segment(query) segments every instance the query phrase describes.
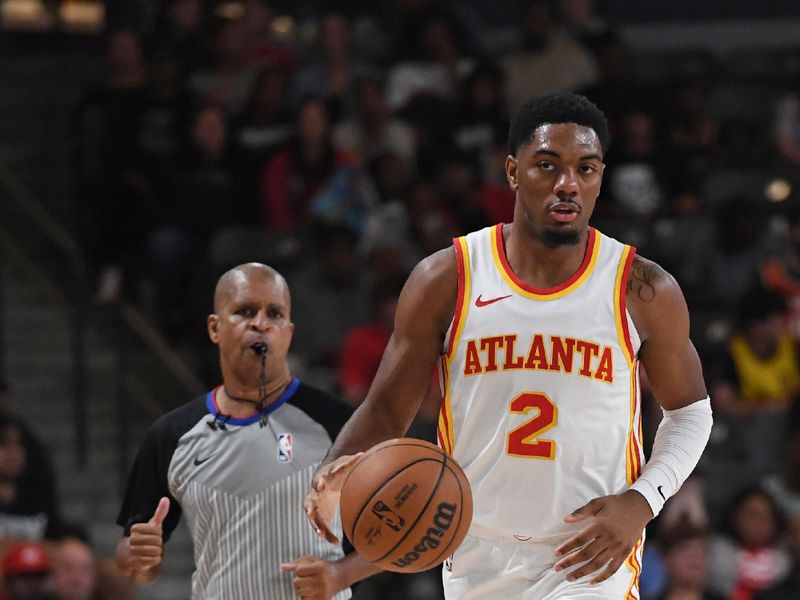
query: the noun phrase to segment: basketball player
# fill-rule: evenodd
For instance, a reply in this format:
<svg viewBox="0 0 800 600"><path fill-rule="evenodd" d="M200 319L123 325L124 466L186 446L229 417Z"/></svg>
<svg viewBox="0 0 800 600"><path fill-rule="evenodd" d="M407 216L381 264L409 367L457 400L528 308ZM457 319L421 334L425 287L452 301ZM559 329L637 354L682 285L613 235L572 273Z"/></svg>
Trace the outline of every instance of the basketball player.
<svg viewBox="0 0 800 600"><path fill-rule="evenodd" d="M425 258L410 275L399 301L394 332L368 396L343 429L317 473L304 505L317 534L336 540L328 525L353 455L383 440L403 435L416 412L435 364L439 361L444 392L438 431L439 444L463 466L473 489L474 517L468 537L443 567L444 588L448 599L637 598L644 528L695 467L708 438L712 417L698 357L689 337L688 310L676 281L657 265L636 255L635 250L593 229L588 223L600 190L608 135L605 116L581 95L558 93L532 98L518 110L510 129L506 176L516 195L513 223L493 226L456 239L453 246ZM642 464L638 371L641 363L665 412L648 465Z"/></svg>
<svg viewBox="0 0 800 600"><path fill-rule="evenodd" d="M195 571L192 581L192 599L246 600L312 598L321 600L350 598L349 585L377 571L355 552L344 556L341 547L329 545L309 531L300 504L311 478L350 411L342 401L293 379L286 358L293 332L290 293L284 278L268 266L250 262L226 272L217 283L214 299L214 313L208 317L208 335L219 348L223 385L161 417L147 432L131 472L118 523L125 528L115 554L119 566L139 584L149 583L158 576L165 542L185 512L194 544Z"/></svg>

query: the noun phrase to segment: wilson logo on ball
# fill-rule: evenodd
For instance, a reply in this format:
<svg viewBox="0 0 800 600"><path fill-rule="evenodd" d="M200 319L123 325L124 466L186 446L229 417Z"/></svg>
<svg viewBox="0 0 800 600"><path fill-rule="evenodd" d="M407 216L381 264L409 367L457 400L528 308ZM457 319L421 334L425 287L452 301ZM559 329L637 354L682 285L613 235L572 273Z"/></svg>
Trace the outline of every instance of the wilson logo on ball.
<svg viewBox="0 0 800 600"><path fill-rule="evenodd" d="M400 531L405 523L405 519L394 511L382 501L378 500L372 507L372 513L379 519L384 522L387 526L395 531Z"/></svg>
<svg viewBox="0 0 800 600"><path fill-rule="evenodd" d="M443 502L438 505L437 511L434 515L432 521L433 527L429 527L425 534L410 552L406 553L403 557L391 562L398 567L406 567L414 563L426 552L439 546L439 538L442 538L451 525L454 517L457 511L457 505Z"/></svg>

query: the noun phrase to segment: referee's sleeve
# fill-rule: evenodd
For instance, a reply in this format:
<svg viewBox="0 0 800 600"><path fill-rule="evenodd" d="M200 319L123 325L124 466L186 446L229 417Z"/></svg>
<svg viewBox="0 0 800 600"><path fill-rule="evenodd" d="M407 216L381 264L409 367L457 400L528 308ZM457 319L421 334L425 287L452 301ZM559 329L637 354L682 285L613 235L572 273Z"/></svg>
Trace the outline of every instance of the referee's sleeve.
<svg viewBox="0 0 800 600"><path fill-rule="evenodd" d="M123 527L125 536L129 536L131 525L146 522L152 517L161 498L168 497L170 501L170 508L167 516L163 523L164 542L168 540L179 520L181 512L180 506L170 494L167 480L170 461L179 440L173 438L161 419L147 430L129 475L121 509L116 522Z"/></svg>

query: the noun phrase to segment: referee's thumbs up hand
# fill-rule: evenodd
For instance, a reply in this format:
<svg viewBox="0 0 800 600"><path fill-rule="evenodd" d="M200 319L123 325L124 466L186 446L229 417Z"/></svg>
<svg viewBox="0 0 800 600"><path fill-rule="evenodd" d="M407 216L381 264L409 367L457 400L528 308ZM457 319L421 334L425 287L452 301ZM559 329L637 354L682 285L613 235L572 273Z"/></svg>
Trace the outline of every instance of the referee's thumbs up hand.
<svg viewBox="0 0 800 600"><path fill-rule="evenodd" d="M169 511L171 501L166 497L162 497L152 517L148 522L135 524L131 528L131 533L129 543L129 557L128 566L134 579L144 578L148 579L147 572L158 566L163 558L163 534L162 525Z"/></svg>
<svg viewBox="0 0 800 600"><path fill-rule="evenodd" d="M166 497L162 497L160 500L155 512L147 524L157 526L160 531L162 529L162 525L169 511L170 505L170 500Z"/></svg>

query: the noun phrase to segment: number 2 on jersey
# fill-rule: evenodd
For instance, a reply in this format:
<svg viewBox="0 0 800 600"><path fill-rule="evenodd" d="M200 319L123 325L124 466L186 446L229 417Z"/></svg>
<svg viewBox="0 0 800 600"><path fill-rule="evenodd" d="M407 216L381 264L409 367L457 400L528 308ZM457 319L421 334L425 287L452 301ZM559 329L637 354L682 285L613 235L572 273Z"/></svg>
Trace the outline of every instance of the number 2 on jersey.
<svg viewBox="0 0 800 600"><path fill-rule="evenodd" d="M524 392L511 401L509 408L512 413L528 414L533 408L538 411L534 417L509 432L507 442L507 453L512 456L527 458L554 459L556 447L553 440L539 438L539 436L557 424L558 410L556 406L546 394L538 392Z"/></svg>

